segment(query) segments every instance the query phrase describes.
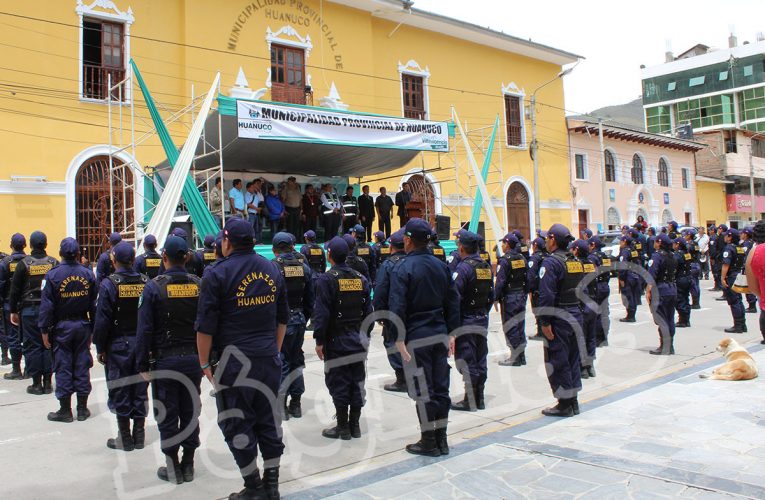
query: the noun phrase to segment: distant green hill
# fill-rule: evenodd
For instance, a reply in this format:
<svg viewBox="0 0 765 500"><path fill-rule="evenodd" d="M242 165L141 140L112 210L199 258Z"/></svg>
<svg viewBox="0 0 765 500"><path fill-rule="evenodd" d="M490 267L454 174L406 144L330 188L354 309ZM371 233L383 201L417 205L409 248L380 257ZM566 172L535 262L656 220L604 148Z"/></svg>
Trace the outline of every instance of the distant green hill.
<svg viewBox="0 0 765 500"><path fill-rule="evenodd" d="M642 97L625 104L608 106L597 109L586 115L569 116L569 118L581 120L597 120L598 117L602 117L614 125L620 125L638 130L644 131L644 121Z"/></svg>

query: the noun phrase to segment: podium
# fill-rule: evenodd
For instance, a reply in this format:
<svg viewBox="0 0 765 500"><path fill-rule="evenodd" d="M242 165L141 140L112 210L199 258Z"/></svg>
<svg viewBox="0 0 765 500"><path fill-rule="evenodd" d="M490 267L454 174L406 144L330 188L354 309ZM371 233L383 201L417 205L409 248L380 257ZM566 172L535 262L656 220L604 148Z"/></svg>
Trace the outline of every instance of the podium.
<svg viewBox="0 0 765 500"><path fill-rule="evenodd" d="M425 207L423 202L419 201L411 201L406 204L405 208L407 215L407 219L416 218L423 218L424 212Z"/></svg>

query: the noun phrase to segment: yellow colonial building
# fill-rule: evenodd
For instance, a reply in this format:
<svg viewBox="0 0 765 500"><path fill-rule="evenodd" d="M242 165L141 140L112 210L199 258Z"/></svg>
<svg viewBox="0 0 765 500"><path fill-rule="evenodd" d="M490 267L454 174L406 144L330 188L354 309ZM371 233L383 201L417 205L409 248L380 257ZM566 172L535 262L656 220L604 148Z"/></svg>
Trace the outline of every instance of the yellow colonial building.
<svg viewBox="0 0 765 500"><path fill-rule="evenodd" d="M92 259L112 227L130 238L140 237L156 181L146 175L168 164L166 155L129 61L135 61L177 148L183 147L198 108L216 73L220 73L219 99L214 102L215 115L234 99L308 105L338 113L380 115L442 123L450 130L448 151L417 151L407 156L394 149L370 155L365 169L366 156L337 148L337 173L327 168L334 150L285 148L273 150L238 147L236 141L251 140L228 136L224 121L220 137L215 131L219 120L210 116L193 170L201 193L206 196L221 162L227 192L231 179L263 176L276 185L292 173L300 183L369 184L373 194L384 185L392 195L408 179L423 196L426 214L449 216L451 230L470 218L478 181L468 159L473 156L479 168L483 165L495 120L500 122L485 183L502 229L518 228L528 235L536 226L572 220L563 87L560 75L563 66L577 61L580 56L432 13L424 12L398 0L115 0L61 0L7 3L1 8L0 53L0 211L0 247L16 232L46 231L53 243L66 235L77 236ZM536 220L530 99L536 97L537 156L539 169L538 204L542 220ZM487 223L487 237L494 237Z"/></svg>

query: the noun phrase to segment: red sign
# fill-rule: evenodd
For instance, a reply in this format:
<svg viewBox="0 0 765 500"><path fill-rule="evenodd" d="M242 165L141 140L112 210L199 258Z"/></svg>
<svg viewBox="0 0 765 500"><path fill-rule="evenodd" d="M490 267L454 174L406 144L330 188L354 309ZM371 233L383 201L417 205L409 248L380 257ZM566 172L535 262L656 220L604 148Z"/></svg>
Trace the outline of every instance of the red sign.
<svg viewBox="0 0 765 500"><path fill-rule="evenodd" d="M727 212L739 212L750 213L752 205L751 197L748 195L734 194L736 195L727 195L726 198ZM755 196L755 212L760 213L765 212L765 196Z"/></svg>

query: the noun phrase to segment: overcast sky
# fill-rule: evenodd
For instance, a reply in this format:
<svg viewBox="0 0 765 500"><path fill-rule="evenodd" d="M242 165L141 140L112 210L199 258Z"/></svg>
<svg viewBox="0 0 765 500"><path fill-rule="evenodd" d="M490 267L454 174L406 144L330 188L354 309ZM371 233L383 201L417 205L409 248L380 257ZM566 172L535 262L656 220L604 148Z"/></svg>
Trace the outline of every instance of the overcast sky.
<svg viewBox="0 0 765 500"><path fill-rule="evenodd" d="M622 0L578 2L567 0L541 0L526 2L507 0L415 0L415 7L449 16L565 50L585 57L584 61L565 79L566 107L573 112L588 112L604 106L627 102L640 96L640 64L650 66L663 63L667 40L676 55L699 43L714 47L726 48L730 25L734 26L740 44L746 40L754 42L758 31L765 31L765 0L656 0L626 1Z"/></svg>

